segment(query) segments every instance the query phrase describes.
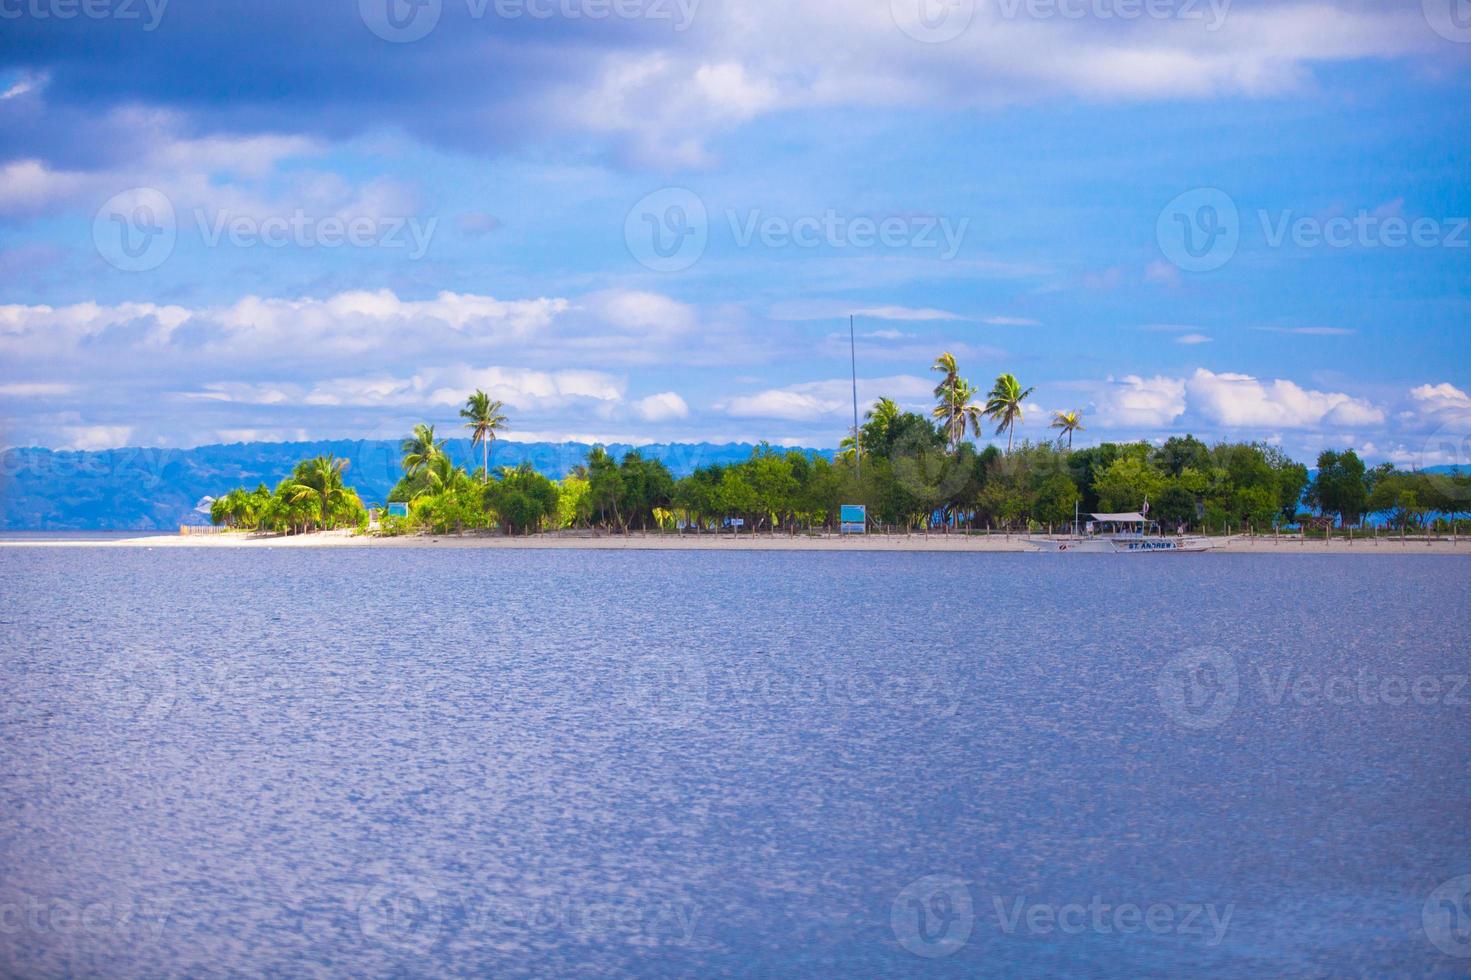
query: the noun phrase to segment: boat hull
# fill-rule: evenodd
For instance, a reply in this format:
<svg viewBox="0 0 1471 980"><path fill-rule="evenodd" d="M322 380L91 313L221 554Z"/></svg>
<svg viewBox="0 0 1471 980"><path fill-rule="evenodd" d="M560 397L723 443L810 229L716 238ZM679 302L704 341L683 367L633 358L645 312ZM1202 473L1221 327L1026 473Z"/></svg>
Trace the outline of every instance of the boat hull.
<svg viewBox="0 0 1471 980"><path fill-rule="evenodd" d="M1126 554L1153 553L1192 553L1208 551L1216 547L1216 543L1207 538L1178 536L1174 537L1140 537L1118 538L1100 537L1073 539L1031 541L1031 546L1037 551L1053 553L1087 553Z"/></svg>

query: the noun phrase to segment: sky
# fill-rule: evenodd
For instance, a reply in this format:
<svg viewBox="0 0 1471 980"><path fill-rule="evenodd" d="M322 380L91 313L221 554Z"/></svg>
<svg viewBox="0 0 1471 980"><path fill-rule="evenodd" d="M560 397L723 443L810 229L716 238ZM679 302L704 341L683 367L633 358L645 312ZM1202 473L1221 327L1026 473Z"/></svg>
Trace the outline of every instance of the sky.
<svg viewBox="0 0 1471 980"><path fill-rule="evenodd" d="M1471 0L1365 2L1210 0L467 0L0 0L0 445L88 449L319 438L398 438L417 420L455 429L463 398L478 386L506 403L513 440L742 441L833 447L851 426L849 315L853 315L859 397L928 410L936 354L953 351L964 376L984 391L1002 371L1035 388L1017 435L1046 440L1053 411L1083 413L1079 444L1176 435L1269 441L1304 460L1331 446L1408 466L1471 462Z"/></svg>

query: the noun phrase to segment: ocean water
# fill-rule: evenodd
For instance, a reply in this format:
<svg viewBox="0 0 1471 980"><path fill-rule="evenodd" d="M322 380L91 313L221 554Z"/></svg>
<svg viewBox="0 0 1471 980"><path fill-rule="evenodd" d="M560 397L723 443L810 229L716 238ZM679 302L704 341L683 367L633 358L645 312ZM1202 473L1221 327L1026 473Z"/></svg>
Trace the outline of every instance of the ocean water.
<svg viewBox="0 0 1471 980"><path fill-rule="evenodd" d="M0 549L0 973L8 976L443 975L540 976L1229 976L1466 975L1471 969L1470 561L1429 556L1098 556L355 550Z"/></svg>

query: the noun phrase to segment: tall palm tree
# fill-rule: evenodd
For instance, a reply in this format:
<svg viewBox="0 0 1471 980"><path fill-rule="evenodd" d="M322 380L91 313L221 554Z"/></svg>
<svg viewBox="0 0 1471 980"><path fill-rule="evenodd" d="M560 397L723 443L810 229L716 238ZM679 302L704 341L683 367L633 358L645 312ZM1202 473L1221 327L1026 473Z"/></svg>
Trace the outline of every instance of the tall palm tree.
<svg viewBox="0 0 1471 980"><path fill-rule="evenodd" d="M414 427L413 434L401 442L401 450L403 454L401 464L407 475L414 475L425 469L437 456L443 455L443 440L436 441L434 426L420 423Z"/></svg>
<svg viewBox="0 0 1471 980"><path fill-rule="evenodd" d="M1068 449L1072 448L1073 432L1086 429L1082 422L1082 414L1075 410L1055 412L1050 427L1061 430L1061 434L1066 434L1068 441Z"/></svg>
<svg viewBox="0 0 1471 980"><path fill-rule="evenodd" d="M488 485L490 477L488 458L490 446L496 437L497 431L507 426L507 417L502 413L503 405L500 401L492 401L486 393L478 389L475 393L467 398L466 406L460 410L459 415L466 420L465 427L472 430L472 446L480 444L483 448L483 468L484 480Z"/></svg>
<svg viewBox="0 0 1471 980"><path fill-rule="evenodd" d="M931 370L940 372L945 376L933 392L936 398L942 398L953 384L959 380L958 369L955 357L950 352L944 352L936 358Z"/></svg>
<svg viewBox="0 0 1471 980"><path fill-rule="evenodd" d="M980 435L982 411L973 400L978 391L962 378L958 378L947 388L943 399L931 413L939 422L953 452L965 436L968 426L976 435Z"/></svg>
<svg viewBox="0 0 1471 980"><path fill-rule="evenodd" d="M1022 389L1016 378L1008 373L999 375L990 393L984 410L986 415L997 423L996 434L1006 431L1008 435L1007 453L1011 452L1012 448L1015 424L1023 419L1022 402L1033 392L1035 388Z"/></svg>
<svg viewBox="0 0 1471 980"><path fill-rule="evenodd" d="M304 461L297 466L287 493L289 500L294 503L310 502L316 505L320 524L324 528L328 526L333 506L348 500L354 491L344 485L343 474L349 464L348 460L329 455Z"/></svg>

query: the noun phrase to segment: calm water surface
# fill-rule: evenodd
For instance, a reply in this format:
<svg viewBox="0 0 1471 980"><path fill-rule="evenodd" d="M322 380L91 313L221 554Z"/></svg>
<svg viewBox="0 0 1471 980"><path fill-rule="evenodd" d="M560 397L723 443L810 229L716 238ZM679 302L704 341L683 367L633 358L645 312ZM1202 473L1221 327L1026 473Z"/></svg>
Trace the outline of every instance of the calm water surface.
<svg viewBox="0 0 1471 980"><path fill-rule="evenodd" d="M0 548L0 973L13 976L442 975L1059 976L1440 974L1471 972L1471 717L1470 562L1457 558L1227 556L1065 559L1030 555L669 553L353 550L339 552Z"/></svg>

